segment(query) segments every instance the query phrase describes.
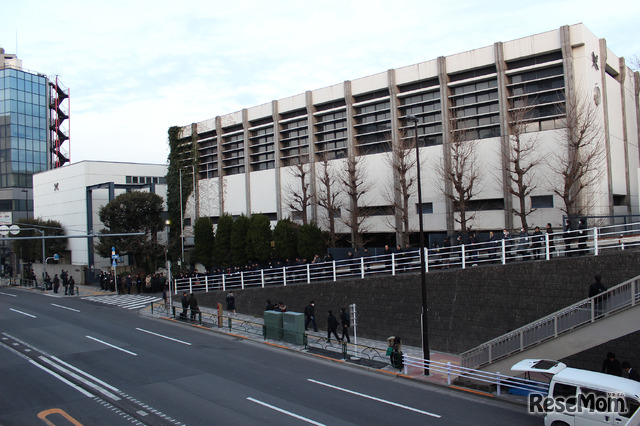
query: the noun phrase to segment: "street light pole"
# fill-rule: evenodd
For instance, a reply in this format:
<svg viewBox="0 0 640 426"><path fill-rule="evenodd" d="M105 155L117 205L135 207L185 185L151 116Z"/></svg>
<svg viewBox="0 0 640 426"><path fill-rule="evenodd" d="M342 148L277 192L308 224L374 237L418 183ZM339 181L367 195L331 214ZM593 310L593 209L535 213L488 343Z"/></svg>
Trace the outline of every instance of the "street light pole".
<svg viewBox="0 0 640 426"><path fill-rule="evenodd" d="M418 205L419 221L420 264L421 286L421 318L423 358L425 361L424 375L429 375L430 354L428 336L428 310L426 284L426 271L425 248L424 238L423 215L422 193L421 182L421 168L419 152L418 137L418 118L413 115L407 115L406 120L414 123L414 141L416 154L417 174Z"/></svg>

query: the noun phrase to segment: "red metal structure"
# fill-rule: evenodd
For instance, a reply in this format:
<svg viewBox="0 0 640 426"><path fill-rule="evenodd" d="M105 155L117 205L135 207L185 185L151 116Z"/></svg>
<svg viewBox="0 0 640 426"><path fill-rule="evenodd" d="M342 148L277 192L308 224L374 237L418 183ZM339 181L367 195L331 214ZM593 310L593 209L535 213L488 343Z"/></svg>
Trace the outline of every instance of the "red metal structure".
<svg viewBox="0 0 640 426"><path fill-rule="evenodd" d="M69 161L70 157L70 145L69 142L64 150L62 146L65 142L70 140L70 127L69 123L70 111L70 90L62 85L56 75L55 82L50 81L50 103L49 107L50 111L50 122L52 163L54 168L60 167Z"/></svg>

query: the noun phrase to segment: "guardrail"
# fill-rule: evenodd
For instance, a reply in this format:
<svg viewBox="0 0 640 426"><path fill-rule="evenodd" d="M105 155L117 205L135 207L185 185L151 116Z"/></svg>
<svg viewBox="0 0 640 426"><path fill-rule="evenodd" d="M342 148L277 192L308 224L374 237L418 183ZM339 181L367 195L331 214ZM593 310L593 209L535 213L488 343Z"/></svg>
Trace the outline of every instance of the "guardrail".
<svg viewBox="0 0 640 426"><path fill-rule="evenodd" d="M483 383L496 387L496 395L501 396L503 389L516 389L524 393L537 393L547 395L550 384L533 380L519 378L503 375L499 373L491 373L456 365L449 362L443 363L432 361L427 361L421 358L403 355L403 373L408 374L408 367L416 367L423 370L428 367L430 374L440 374L446 377L447 384L452 385L455 379L460 379Z"/></svg>
<svg viewBox="0 0 640 426"><path fill-rule="evenodd" d="M597 321L612 313L626 309L640 303L640 276L618 285L597 296L586 299L531 323L496 338L461 354L461 362L463 366L470 368L476 368L493 362L499 359L524 350L547 340L552 339L583 326Z"/></svg>
<svg viewBox="0 0 640 426"><path fill-rule="evenodd" d="M551 234L531 235L470 244L455 245L450 247L437 247L424 249L426 271L472 267L482 264L504 264L516 261L545 260L560 256L598 255L606 251L640 248L640 223L636 223L593 228L569 233L559 232ZM259 270L241 271L228 274L205 275L174 280L173 291L177 294L182 291L195 292L205 292L231 289L280 285L284 286L295 283L307 283L352 278L364 278L376 275L397 275L403 273L420 271L420 250L413 250L395 253L326 262L286 266L279 266Z"/></svg>

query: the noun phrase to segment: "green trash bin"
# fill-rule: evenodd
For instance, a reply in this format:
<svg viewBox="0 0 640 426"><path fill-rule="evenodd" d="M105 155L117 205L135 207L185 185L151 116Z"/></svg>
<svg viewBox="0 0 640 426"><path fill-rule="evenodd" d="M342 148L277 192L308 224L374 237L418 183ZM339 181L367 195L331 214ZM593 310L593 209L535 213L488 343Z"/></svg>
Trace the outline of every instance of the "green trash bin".
<svg viewBox="0 0 640 426"><path fill-rule="evenodd" d="M293 312L285 312L283 316L283 327L284 341L294 344L299 345L303 345L304 327L305 317L303 313Z"/></svg>
<svg viewBox="0 0 640 426"><path fill-rule="evenodd" d="M279 340L283 340L283 313L274 311L264 311L264 326L265 330L264 335L266 339Z"/></svg>

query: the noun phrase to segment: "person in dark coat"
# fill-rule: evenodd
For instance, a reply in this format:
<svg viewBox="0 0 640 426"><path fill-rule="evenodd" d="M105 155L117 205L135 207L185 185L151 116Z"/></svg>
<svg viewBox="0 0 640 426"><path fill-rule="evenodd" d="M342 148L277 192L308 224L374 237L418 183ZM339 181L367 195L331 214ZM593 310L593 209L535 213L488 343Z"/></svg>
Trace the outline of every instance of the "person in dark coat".
<svg viewBox="0 0 640 426"><path fill-rule="evenodd" d="M198 303L194 293L193 295L193 292L190 296L189 301L189 307L191 311L191 320L196 320L196 316L199 311Z"/></svg>
<svg viewBox="0 0 640 426"><path fill-rule="evenodd" d="M233 291L230 291L226 297L227 309L227 311L231 312L235 315L236 314L235 297Z"/></svg>
<svg viewBox="0 0 640 426"><path fill-rule="evenodd" d="M602 369L602 373L608 374L616 376L622 376L622 371L620 362L615 358L615 354L613 352L609 352L606 358L603 362Z"/></svg>
<svg viewBox="0 0 640 426"><path fill-rule="evenodd" d="M341 308L340 318L342 327L342 336L341 338L344 342L345 336L347 341L348 342L350 343L349 330L350 323L348 314L346 312L345 308Z"/></svg>
<svg viewBox="0 0 640 426"><path fill-rule="evenodd" d="M58 293L58 291L60 284L60 280L57 273L56 275L55 273L53 280L53 289L54 293Z"/></svg>
<svg viewBox="0 0 640 426"><path fill-rule="evenodd" d="M318 330L317 325L315 318L315 303L314 301L310 301L310 303L306 306L304 311L305 317L305 331L309 330L308 329L308 326L311 321L312 324L315 332L319 331Z"/></svg>
<svg viewBox="0 0 640 426"><path fill-rule="evenodd" d="M602 293L606 292L607 288L601 281L601 275L595 275L594 278L595 282L589 286L589 296L590 298L594 297L594 313L596 317L602 315L603 311L605 307L606 300L606 296L598 296Z"/></svg>
<svg viewBox="0 0 640 426"><path fill-rule="evenodd" d="M564 240L566 256L570 257L573 255L572 246L575 237L573 229L570 220L566 220L564 232L563 236Z"/></svg>
<svg viewBox="0 0 640 426"><path fill-rule="evenodd" d="M183 310L181 314L180 315L181 318L186 319L187 315L187 312L189 308L189 300L186 292L184 292L181 299L181 303Z"/></svg>
<svg viewBox="0 0 640 426"><path fill-rule="evenodd" d="M69 291L69 295L74 295L75 289L75 281L73 277L74 276L70 276L68 280Z"/></svg>
<svg viewBox="0 0 640 426"><path fill-rule="evenodd" d="M333 315L332 310L329 310L328 313L328 320L327 318L328 324L327 339L327 343L330 343L330 338L332 333L333 333L338 341L340 341L340 339L337 333L338 322L335 316Z"/></svg>

